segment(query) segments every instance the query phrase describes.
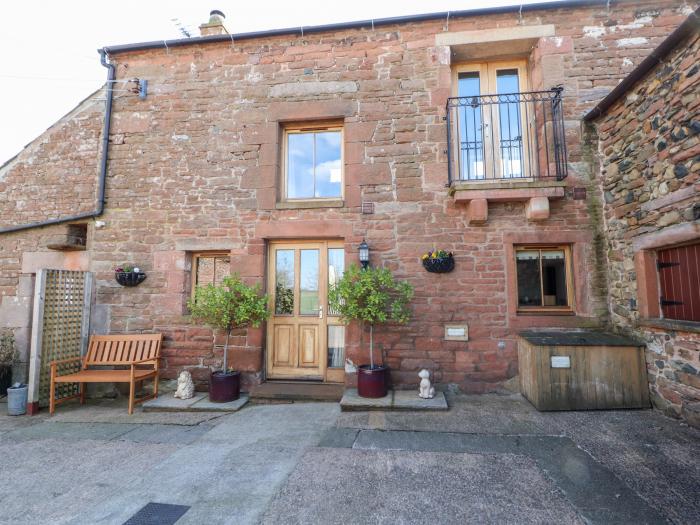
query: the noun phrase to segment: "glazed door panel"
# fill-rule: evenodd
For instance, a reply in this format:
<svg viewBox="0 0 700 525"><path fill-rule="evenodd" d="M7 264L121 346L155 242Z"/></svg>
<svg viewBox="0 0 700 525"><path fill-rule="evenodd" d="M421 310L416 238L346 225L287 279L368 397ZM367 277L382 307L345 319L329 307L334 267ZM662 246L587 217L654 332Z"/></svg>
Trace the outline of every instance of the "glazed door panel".
<svg viewBox="0 0 700 525"><path fill-rule="evenodd" d="M329 370L328 325L338 324L337 315L328 315L328 287L343 274L344 254L341 241L319 242L301 241L296 243L270 243L268 254L268 292L270 296L272 314L268 322L267 376L272 379L304 379L342 381L343 377L339 372L338 352L344 353L344 348L338 348L340 339L336 334L332 342L334 359Z"/></svg>
<svg viewBox="0 0 700 525"><path fill-rule="evenodd" d="M455 65L454 96L471 98L474 102L459 107L455 131L459 137L459 154L460 180L506 179L531 177L529 153L532 141L527 125L533 126L528 110L528 105L521 103L517 94L528 90L526 62L522 61L509 61Z"/></svg>

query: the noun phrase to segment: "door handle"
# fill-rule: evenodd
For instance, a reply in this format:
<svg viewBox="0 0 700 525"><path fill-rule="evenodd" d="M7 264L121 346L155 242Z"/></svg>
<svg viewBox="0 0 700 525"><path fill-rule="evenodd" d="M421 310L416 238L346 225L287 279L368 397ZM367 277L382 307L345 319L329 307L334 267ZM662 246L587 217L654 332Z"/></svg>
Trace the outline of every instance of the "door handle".
<svg viewBox="0 0 700 525"><path fill-rule="evenodd" d="M323 306L322 304L319 308L319 319L323 319Z"/></svg>

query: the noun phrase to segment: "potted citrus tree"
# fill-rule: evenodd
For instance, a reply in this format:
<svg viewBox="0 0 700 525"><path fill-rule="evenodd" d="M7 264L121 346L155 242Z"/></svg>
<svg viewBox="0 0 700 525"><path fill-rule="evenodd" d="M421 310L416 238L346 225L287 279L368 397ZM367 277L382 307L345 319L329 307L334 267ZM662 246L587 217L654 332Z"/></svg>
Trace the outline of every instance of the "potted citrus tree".
<svg viewBox="0 0 700 525"><path fill-rule="evenodd" d="M384 364L376 364L373 349L373 331L375 325L389 322L406 323L410 318L409 303L413 296L413 288L408 282L395 280L390 270L382 268L370 268L362 269L352 264L339 281L330 289L329 298L332 309L338 312L343 322L358 321L364 333L364 325L369 324L369 363L358 366L358 394L363 397L376 398L387 396L388 387L387 383L388 369Z"/></svg>
<svg viewBox="0 0 700 525"><path fill-rule="evenodd" d="M228 348L230 336L233 330L250 327L259 327L269 316L267 296L261 295L259 285L252 287L247 285L240 280L239 275L226 276L219 285L210 284L197 287L193 298L187 303L193 318L216 329L226 331L222 369L218 371L212 371L209 384L209 400L216 402L228 402L239 398L240 392L240 372L228 368Z"/></svg>

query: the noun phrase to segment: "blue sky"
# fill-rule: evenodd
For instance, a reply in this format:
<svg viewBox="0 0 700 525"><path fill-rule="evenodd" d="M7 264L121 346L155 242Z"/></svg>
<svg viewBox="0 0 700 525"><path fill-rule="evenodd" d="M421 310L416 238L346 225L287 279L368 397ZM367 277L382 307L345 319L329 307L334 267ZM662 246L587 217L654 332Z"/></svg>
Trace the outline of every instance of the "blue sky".
<svg viewBox="0 0 700 525"><path fill-rule="evenodd" d="M338 2L303 0L288 2L213 0L209 3L189 0L96 2L83 0L45 1L28 0L21 2L6 0L0 3L0 19L4 23L0 35L0 164L13 156L104 82L105 70L100 65L96 49L105 45L182 37L174 19L197 36L199 24L206 22L210 9L219 9L226 14L226 27L233 33L305 25L311 25L439 11L518 4L518 0L398 0Z"/></svg>

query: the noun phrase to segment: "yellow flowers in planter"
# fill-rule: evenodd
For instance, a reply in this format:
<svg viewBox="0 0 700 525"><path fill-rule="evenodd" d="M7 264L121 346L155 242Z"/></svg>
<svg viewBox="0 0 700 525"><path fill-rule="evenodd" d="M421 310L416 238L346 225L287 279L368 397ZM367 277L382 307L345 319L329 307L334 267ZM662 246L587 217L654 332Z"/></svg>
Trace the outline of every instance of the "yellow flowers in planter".
<svg viewBox="0 0 700 525"><path fill-rule="evenodd" d="M422 255L421 260L424 267L428 272L435 273L446 273L452 271L454 268L454 258L452 252L448 252L445 250L433 250Z"/></svg>

